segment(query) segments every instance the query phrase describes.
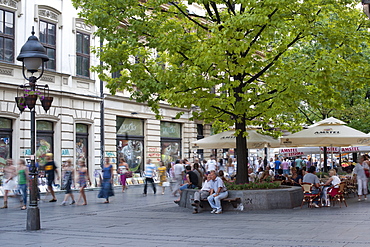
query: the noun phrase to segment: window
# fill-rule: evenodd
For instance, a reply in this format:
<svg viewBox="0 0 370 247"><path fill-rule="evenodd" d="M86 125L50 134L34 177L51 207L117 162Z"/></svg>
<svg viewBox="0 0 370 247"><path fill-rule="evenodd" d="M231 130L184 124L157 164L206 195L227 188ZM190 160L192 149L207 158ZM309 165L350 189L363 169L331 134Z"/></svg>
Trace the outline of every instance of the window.
<svg viewBox="0 0 370 247"><path fill-rule="evenodd" d="M4 118L0 118L0 163L4 163L4 165L7 159L11 158L11 154L12 128L12 122L10 119Z"/></svg>
<svg viewBox="0 0 370 247"><path fill-rule="evenodd" d="M14 13L9 11L3 10L0 9L0 61L13 62L14 62Z"/></svg>
<svg viewBox="0 0 370 247"><path fill-rule="evenodd" d="M49 56L49 61L45 64L45 68L47 69L54 70L56 69L56 25L54 24L43 21L40 20L40 31L39 35L40 41L45 48L47 53L48 58Z"/></svg>
<svg viewBox="0 0 370 247"><path fill-rule="evenodd" d="M88 128L89 126L85 124L81 124L77 123L76 126L76 158L77 162L81 160L85 161L86 167L89 168L88 159Z"/></svg>
<svg viewBox="0 0 370 247"><path fill-rule="evenodd" d="M173 162L177 159L181 158L181 141L182 143L181 134L181 124L177 123L169 122L161 122L160 124L161 136L161 160L166 164L168 164L168 162Z"/></svg>
<svg viewBox="0 0 370 247"><path fill-rule="evenodd" d="M90 57L90 35L85 34L83 33L77 32L76 37L76 56L77 60L76 63L76 74L80 76L89 77Z"/></svg>
<svg viewBox="0 0 370 247"><path fill-rule="evenodd" d="M46 162L46 154L49 153L53 153L53 137L54 133L53 126L53 122L48 121L38 120L36 123L36 127L37 131L36 136L36 156L40 165L44 165Z"/></svg>
<svg viewBox="0 0 370 247"><path fill-rule="evenodd" d="M137 172L141 171L143 166L144 148L144 121L141 119L130 118L120 117L117 116L116 122L117 138L117 163L119 162L120 158L124 158L128 164L131 171Z"/></svg>

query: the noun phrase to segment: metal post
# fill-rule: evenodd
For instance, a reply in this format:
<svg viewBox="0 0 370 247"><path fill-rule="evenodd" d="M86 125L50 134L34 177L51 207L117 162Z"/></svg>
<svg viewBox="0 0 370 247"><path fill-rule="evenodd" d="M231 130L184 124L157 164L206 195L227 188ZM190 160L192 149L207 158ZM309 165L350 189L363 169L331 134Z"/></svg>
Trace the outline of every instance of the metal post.
<svg viewBox="0 0 370 247"><path fill-rule="evenodd" d="M37 198L37 192L38 188L37 184L38 174L37 168L35 164L35 152L36 154L35 148L36 132L35 111L35 107L30 111L31 117L31 162L30 173L29 173L31 177L30 200L29 206L27 212L27 222L26 226L27 230L40 230L40 212L38 207ZM36 82L36 78L32 76L29 78L30 82L31 90L35 92Z"/></svg>
<svg viewBox="0 0 370 247"><path fill-rule="evenodd" d="M100 80L100 96L101 100L100 105L100 165L103 170L104 163L105 149L105 138L104 117L105 113L104 94L104 84L103 80ZM100 47L102 50L103 44L103 40L101 40L100 43ZM103 61L100 61L100 65L103 65Z"/></svg>

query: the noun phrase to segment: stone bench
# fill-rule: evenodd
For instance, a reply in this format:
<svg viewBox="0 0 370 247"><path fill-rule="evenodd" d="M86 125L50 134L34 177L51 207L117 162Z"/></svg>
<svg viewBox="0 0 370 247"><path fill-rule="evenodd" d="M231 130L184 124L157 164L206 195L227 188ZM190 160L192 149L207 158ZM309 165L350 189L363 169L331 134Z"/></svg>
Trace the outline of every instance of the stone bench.
<svg viewBox="0 0 370 247"><path fill-rule="evenodd" d="M277 189L255 190L229 190L228 193L229 193L228 198L224 198L223 211L233 211L237 210L242 211L261 210L280 209L289 209L300 206L303 198L302 188L298 186L280 186L282 187ZM185 189L182 193L180 199L178 203L179 206L191 209L193 208L192 204L195 190L191 189ZM210 208L209 204L205 201L201 204L207 208Z"/></svg>

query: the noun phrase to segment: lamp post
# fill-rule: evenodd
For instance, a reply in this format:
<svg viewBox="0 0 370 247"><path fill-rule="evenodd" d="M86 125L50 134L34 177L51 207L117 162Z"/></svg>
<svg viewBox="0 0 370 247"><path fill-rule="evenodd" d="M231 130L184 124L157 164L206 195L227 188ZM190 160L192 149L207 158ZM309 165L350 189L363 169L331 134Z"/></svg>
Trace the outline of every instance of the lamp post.
<svg viewBox="0 0 370 247"><path fill-rule="evenodd" d="M29 82L19 86L23 92L23 96L19 97L17 94L16 100L18 108L22 112L27 106L30 110L31 120L31 161L30 170L31 182L29 206L27 212L27 221L26 226L27 230L40 230L40 214L37 201L37 194L38 190L37 186L38 172L35 163L36 130L35 121L35 105L40 93L39 88L44 89L44 94L46 89L48 93L46 97L42 95L41 99L42 105L46 112L50 107L52 102L52 97L49 96L49 89L48 85L37 85L36 81L42 77L44 70L44 62L50 60L46 54L46 50L39 41L35 34L33 28L31 35L23 46L17 60L22 62L22 71L24 78ZM35 78L34 74L38 71L40 66L43 66L39 76ZM26 77L25 68L31 75L30 77Z"/></svg>

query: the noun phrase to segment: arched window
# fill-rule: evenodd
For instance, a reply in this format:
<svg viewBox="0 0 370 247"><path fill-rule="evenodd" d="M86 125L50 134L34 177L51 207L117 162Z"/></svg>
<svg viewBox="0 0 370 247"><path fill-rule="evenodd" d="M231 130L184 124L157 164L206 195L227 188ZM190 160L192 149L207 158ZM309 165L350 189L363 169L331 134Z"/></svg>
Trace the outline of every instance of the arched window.
<svg viewBox="0 0 370 247"><path fill-rule="evenodd" d="M11 158L12 148L12 121L11 119L3 118L0 117L0 163L5 163L6 159L7 159Z"/></svg>
<svg viewBox="0 0 370 247"><path fill-rule="evenodd" d="M89 169L88 158L88 130L89 126L85 124L79 123L77 123L76 126L76 159L77 163L79 160L84 160L87 168Z"/></svg>

